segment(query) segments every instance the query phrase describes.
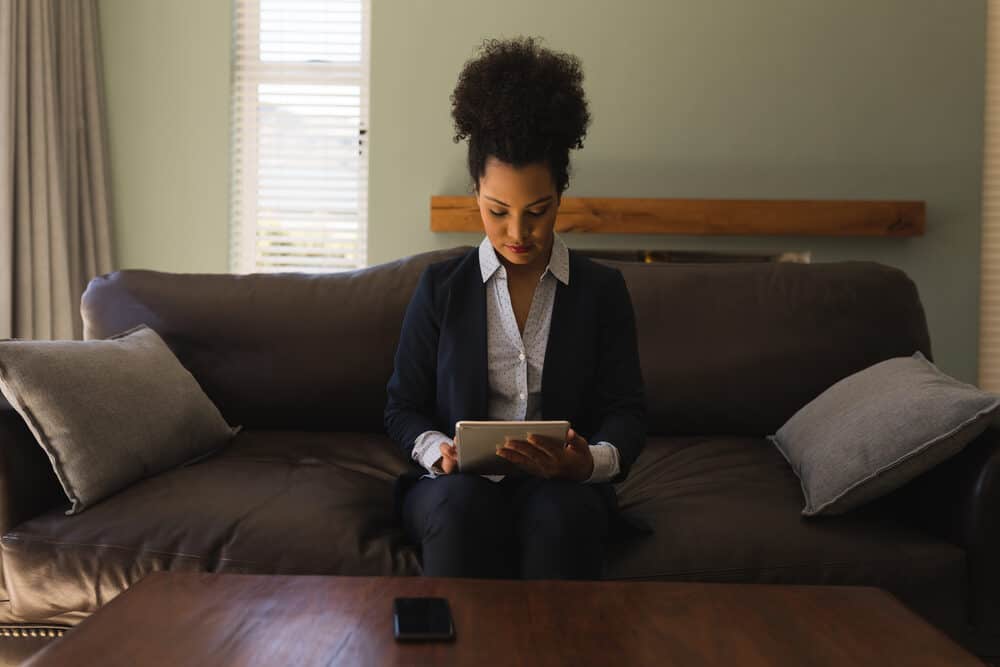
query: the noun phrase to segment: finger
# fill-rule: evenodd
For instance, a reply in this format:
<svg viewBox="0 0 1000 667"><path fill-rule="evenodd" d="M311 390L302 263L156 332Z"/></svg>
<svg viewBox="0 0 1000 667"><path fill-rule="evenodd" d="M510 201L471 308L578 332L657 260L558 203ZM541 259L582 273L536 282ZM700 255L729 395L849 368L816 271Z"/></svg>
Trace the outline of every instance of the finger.
<svg viewBox="0 0 1000 667"><path fill-rule="evenodd" d="M566 443L564 439L538 434L529 434L526 441L536 446L543 449L555 458L561 451L561 450Z"/></svg>
<svg viewBox="0 0 1000 667"><path fill-rule="evenodd" d="M453 459L447 458L442 459L441 467L446 474L451 474L456 470L457 466L457 461Z"/></svg>
<svg viewBox="0 0 1000 667"><path fill-rule="evenodd" d="M447 443L441 443L440 448L440 452L442 456L447 459L457 459L457 449Z"/></svg>
<svg viewBox="0 0 1000 667"><path fill-rule="evenodd" d="M589 446L587 440L578 434L574 429L570 428L567 433L567 439L568 437L567 445L579 451L585 449Z"/></svg>
<svg viewBox="0 0 1000 667"><path fill-rule="evenodd" d="M524 440L514 439L506 439L503 448L508 448L518 452L530 458L535 461L540 465L544 465L551 461L555 461L555 455L550 451L544 447Z"/></svg>
<svg viewBox="0 0 1000 667"><path fill-rule="evenodd" d="M542 472L549 472L558 464L555 460L532 445L524 441L507 439L505 447L501 447L499 451L506 452L513 452L521 456L518 460L528 460L539 472L534 473L542 476L550 476Z"/></svg>
<svg viewBox="0 0 1000 667"><path fill-rule="evenodd" d="M511 439L511 442L521 443L523 447L527 447L550 459L555 460L559 454L561 449L562 443L556 444L555 445L541 439L544 436L538 436L534 434L529 434L526 439Z"/></svg>
<svg viewBox="0 0 1000 667"><path fill-rule="evenodd" d="M506 448L498 448L497 455L517 465L528 472L536 476L543 477L549 477L547 471L534 460L527 456L515 450Z"/></svg>

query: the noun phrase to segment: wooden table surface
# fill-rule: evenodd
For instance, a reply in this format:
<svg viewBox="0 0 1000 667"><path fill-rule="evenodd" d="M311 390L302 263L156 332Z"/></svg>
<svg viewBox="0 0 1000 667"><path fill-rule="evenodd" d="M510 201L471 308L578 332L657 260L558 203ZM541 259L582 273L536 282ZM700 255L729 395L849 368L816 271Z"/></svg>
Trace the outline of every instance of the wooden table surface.
<svg viewBox="0 0 1000 667"><path fill-rule="evenodd" d="M656 665L750 667L758 665L909 665L979 665L983 664L885 592L873 588L641 582L506 581L402 577L342 577L177 573L152 573L34 657L29 665L380 665L407 664ZM457 636L453 643L399 644L392 637L392 600L398 596L442 596L449 599Z"/></svg>

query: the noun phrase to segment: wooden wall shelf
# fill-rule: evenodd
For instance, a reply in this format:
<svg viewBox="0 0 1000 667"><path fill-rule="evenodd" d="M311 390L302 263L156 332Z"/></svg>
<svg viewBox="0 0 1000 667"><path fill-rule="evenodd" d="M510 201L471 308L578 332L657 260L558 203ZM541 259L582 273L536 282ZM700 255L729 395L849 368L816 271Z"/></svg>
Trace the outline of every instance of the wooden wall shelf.
<svg viewBox="0 0 1000 667"><path fill-rule="evenodd" d="M926 222L925 201L787 200L741 200L563 197L556 223L556 231L627 234L856 236L906 237L923 235ZM431 230L442 232L467 231L482 232L483 226L475 200L472 196L431 196Z"/></svg>

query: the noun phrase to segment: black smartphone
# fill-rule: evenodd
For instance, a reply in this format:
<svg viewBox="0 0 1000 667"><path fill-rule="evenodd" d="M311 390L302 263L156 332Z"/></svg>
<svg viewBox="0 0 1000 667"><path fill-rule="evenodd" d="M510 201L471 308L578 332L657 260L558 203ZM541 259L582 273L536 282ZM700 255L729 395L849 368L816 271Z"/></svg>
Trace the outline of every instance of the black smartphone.
<svg viewBox="0 0 1000 667"><path fill-rule="evenodd" d="M395 640L402 641L451 640L454 636L454 627L448 603L445 598L431 597L414 597L410 598L395 598L393 608Z"/></svg>

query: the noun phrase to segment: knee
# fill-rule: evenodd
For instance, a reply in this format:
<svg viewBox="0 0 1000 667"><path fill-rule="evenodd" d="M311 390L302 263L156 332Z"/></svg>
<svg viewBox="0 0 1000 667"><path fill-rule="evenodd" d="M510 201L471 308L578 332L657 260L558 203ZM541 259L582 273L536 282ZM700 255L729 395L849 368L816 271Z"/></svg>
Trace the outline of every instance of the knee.
<svg viewBox="0 0 1000 667"><path fill-rule="evenodd" d="M433 483L441 486L436 488L435 501L430 509L426 522L427 534L429 536L444 532L463 535L467 537L480 535L502 537L509 529L511 521L507 504L496 488L490 487L494 483L480 478L461 475L436 478Z"/></svg>
<svg viewBox="0 0 1000 667"><path fill-rule="evenodd" d="M575 482L563 480L550 480L538 488L524 508L521 523L531 532L537 535L543 535L553 539L583 537L587 536L602 537L606 534L608 518L606 509L603 502L593 489Z"/></svg>

